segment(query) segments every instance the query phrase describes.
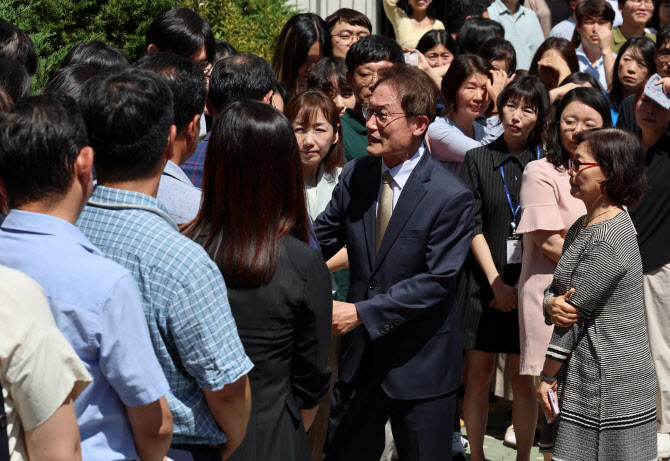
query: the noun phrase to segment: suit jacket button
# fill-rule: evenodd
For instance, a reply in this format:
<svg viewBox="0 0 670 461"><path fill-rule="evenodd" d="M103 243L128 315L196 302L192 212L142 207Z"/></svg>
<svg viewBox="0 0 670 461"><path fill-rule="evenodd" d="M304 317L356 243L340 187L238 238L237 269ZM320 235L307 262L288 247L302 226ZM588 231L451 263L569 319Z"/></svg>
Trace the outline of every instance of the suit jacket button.
<svg viewBox="0 0 670 461"><path fill-rule="evenodd" d="M371 283L370 281L369 288L370 290L374 290L376 287L375 283L374 282L373 280Z"/></svg>
<svg viewBox="0 0 670 461"><path fill-rule="evenodd" d="M383 328L382 328L378 331L380 331L380 334L385 334L386 332L387 331Z"/></svg>
<svg viewBox="0 0 670 461"><path fill-rule="evenodd" d="M387 325L384 326L384 330L389 331L391 328L391 326L387 324Z"/></svg>
<svg viewBox="0 0 670 461"><path fill-rule="evenodd" d="M398 323L400 323L398 319L397 319L393 321L393 325L397 325L396 326L400 324Z"/></svg>

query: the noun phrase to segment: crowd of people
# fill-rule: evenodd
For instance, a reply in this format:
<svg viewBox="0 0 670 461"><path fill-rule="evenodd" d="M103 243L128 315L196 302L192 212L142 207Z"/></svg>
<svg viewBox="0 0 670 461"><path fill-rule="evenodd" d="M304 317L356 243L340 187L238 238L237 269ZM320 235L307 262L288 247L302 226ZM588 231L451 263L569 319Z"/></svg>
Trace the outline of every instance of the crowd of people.
<svg viewBox="0 0 670 461"><path fill-rule="evenodd" d="M134 62L122 51L97 40L75 45L38 95L30 90L39 59L28 33L0 19L0 386L0 460L73 460L418 461L456 459L486 460L484 442L493 379L509 383L513 393L511 423L504 440L515 446L518 461L528 461L537 430L545 460L649 461L670 456L670 187L670 12L668 0L571 0L555 15L543 0L452 0L445 18L438 18L431 0L383 0L396 39L374 34L371 20L357 10L341 9L324 19L313 13L296 14L281 30L271 63L216 39L207 21L191 10L177 7L156 17L146 31L146 55ZM461 413L468 437L461 435Z"/></svg>

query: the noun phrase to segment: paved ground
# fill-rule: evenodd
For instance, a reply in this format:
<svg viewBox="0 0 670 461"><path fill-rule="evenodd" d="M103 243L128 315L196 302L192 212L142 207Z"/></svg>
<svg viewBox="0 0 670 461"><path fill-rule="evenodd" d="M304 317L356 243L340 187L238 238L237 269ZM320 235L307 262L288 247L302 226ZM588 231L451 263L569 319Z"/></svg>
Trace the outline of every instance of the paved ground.
<svg viewBox="0 0 670 461"><path fill-rule="evenodd" d="M511 407L511 403L503 399L499 399L492 403L488 423L484 444L484 448L487 460L494 461L512 461L516 460L516 449L503 445L504 434L509 424L511 424L511 415L510 411ZM544 458L540 453L536 442L531 452L530 461L541 460ZM466 449L468 454L467 458L469 461L469 449ZM462 432L466 435L464 426Z"/></svg>

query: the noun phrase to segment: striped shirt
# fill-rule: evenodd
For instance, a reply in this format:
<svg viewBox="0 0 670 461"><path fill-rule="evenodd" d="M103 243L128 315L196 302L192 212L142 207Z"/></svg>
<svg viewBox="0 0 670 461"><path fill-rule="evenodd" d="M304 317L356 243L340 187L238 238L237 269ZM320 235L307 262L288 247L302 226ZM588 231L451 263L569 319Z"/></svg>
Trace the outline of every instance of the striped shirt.
<svg viewBox="0 0 670 461"><path fill-rule="evenodd" d="M179 233L175 224L169 217L166 209L157 199L140 193L109 188L97 185L77 224L80 229L105 255L128 269L138 283L154 349L170 386L170 391L167 397L174 421L173 444L220 444L226 441L225 435L221 432L207 406L202 389L219 390L248 373L253 365L245 353L228 302L226 287L219 270L202 247Z"/></svg>

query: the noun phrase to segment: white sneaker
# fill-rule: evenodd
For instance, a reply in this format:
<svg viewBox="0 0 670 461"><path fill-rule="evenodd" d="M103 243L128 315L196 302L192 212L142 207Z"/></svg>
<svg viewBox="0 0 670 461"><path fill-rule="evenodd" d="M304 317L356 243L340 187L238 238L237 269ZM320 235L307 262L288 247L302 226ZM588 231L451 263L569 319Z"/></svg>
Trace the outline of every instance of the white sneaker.
<svg viewBox="0 0 670 461"><path fill-rule="evenodd" d="M670 457L670 434L661 433L657 433L658 455L659 459L664 458Z"/></svg>
<svg viewBox="0 0 670 461"><path fill-rule="evenodd" d="M504 443L509 446L516 448L517 443L514 429L513 425L510 425L507 429L504 438Z"/></svg>

